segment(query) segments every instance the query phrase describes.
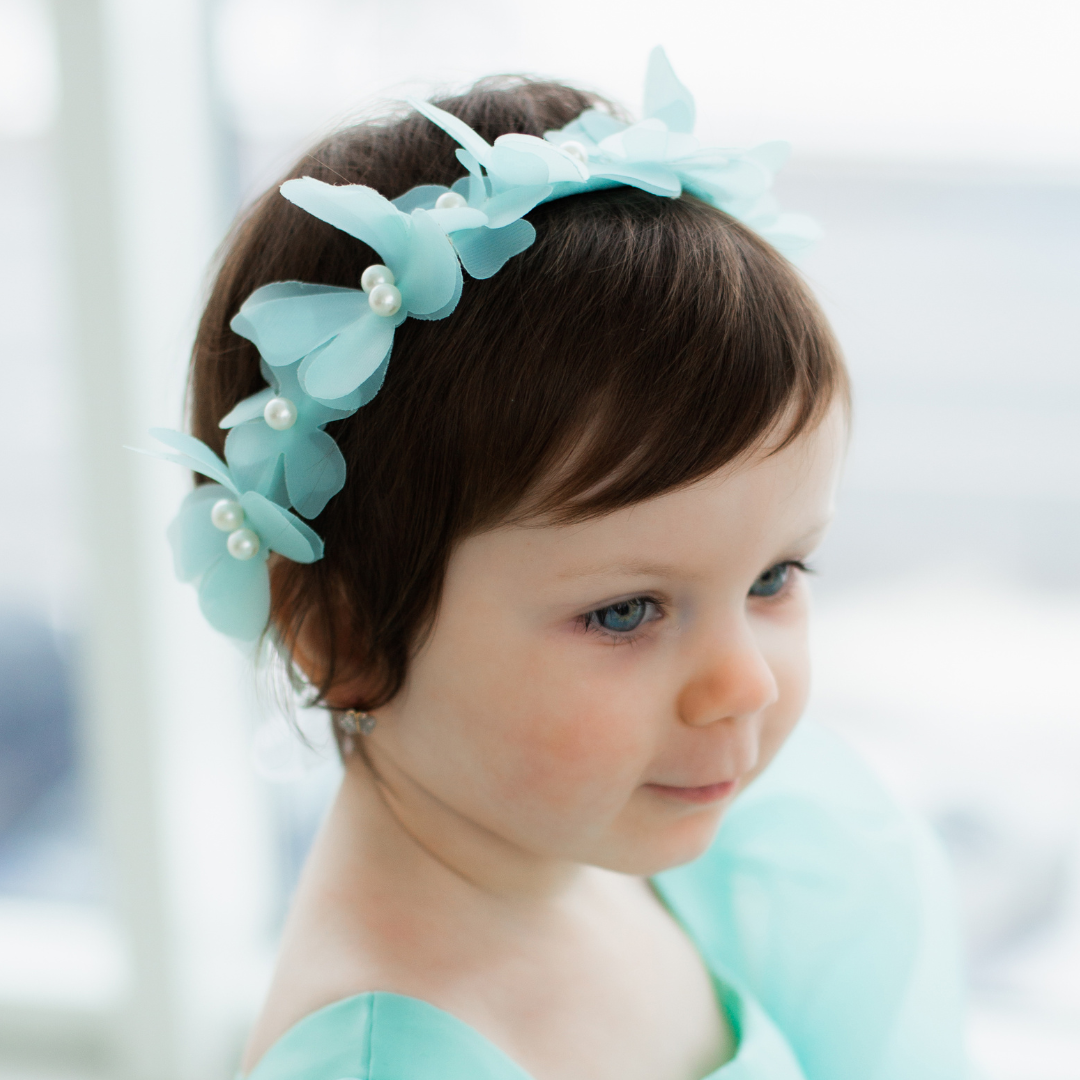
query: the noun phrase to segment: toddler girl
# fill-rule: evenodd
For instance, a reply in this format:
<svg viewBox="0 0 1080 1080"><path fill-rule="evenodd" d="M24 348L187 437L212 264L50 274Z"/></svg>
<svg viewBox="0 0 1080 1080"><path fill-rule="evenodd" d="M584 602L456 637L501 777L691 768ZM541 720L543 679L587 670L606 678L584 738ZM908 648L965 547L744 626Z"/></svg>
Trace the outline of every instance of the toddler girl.
<svg viewBox="0 0 1080 1080"><path fill-rule="evenodd" d="M192 374L193 438L160 432L181 460L215 482L196 487L171 530L178 565L215 627L250 640L268 631L333 718L345 777L304 869L285 930L277 972L242 1065L251 1080L871 1080L960 1077L956 966L938 854L924 833L895 810L842 746L800 720L808 688L806 565L828 524L847 432L847 377L823 314L773 242L791 251L811 235L806 222L777 214L766 192L781 149L770 145L747 153L703 148L692 138L693 102L658 51L651 60L644 122L629 126L607 102L560 84L519 79L482 82L466 93L333 134L247 212L231 238L197 337Z"/></svg>

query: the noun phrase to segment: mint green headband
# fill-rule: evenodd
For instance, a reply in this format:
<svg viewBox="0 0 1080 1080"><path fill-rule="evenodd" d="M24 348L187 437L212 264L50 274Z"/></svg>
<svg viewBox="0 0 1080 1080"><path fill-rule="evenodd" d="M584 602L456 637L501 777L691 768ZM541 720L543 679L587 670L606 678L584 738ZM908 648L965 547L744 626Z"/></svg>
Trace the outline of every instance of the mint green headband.
<svg viewBox="0 0 1080 1080"><path fill-rule="evenodd" d="M297 206L370 246L383 261L364 270L360 290L283 281L259 288L247 299L229 325L258 348L268 387L237 405L219 424L228 430L224 462L199 440L179 432L156 429L150 433L172 449L156 454L210 478L186 497L168 532L178 579L196 583L202 612L218 631L253 642L265 631L270 611L269 552L306 564L322 558L323 542L301 518L315 518L346 483L346 462L324 425L351 415L377 395L386 373L396 328L407 318L442 320L455 309L463 290L462 268L476 280L490 277L535 241L535 229L523 216L542 202L616 186L630 186L670 199L686 191L739 219L789 257L807 248L820 233L805 216L780 214L768 189L788 154L787 143L769 143L746 151L701 147L693 135L695 101L676 77L661 47L650 55L645 90L645 120L629 125L593 108L545 138L509 133L489 144L461 120L427 102L409 103L461 145L455 154L468 173L449 188L424 184L391 201L363 185L333 186L307 176L285 182L280 192Z"/></svg>

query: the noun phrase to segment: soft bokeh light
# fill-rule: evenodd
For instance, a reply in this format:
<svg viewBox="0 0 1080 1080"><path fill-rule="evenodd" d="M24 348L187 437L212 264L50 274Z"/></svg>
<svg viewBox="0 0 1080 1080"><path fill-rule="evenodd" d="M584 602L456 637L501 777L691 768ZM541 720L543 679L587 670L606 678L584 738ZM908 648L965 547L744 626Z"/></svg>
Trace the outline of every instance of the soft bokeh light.
<svg viewBox="0 0 1080 1080"><path fill-rule="evenodd" d="M782 135L805 155L995 161L1080 168L1075 42L1080 38L1080 7L1065 0L1034 0L1030 3L920 0L901 6L848 0L761 0L752 4L723 0L676 0L663 6L630 0L617 6L559 0L540 6L478 0L464 5L414 0L390 6L371 0L225 0L220 10L218 46L222 80L242 130L256 137L278 137L286 131L299 140L377 95L398 96L403 87L456 86L492 72L526 72L571 79L638 108L643 65L649 49L661 42L699 102L701 132L739 142Z"/></svg>

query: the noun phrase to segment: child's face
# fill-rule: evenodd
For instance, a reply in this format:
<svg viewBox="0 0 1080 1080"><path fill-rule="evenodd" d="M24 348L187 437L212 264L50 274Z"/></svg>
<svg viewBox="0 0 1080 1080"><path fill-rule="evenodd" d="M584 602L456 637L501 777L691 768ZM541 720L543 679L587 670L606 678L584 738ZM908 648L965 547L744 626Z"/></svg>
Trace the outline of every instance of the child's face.
<svg viewBox="0 0 1080 1080"><path fill-rule="evenodd" d="M396 796L494 837L527 855L592 864L628 873L650 874L694 858L705 849L731 800L770 762L803 711L808 688L808 583L795 564L812 554L829 519L845 435L844 415L835 407L824 423L772 457L759 454L687 488L571 526L504 527L464 540L451 559L435 627L410 668L405 688L380 714L369 753Z"/></svg>

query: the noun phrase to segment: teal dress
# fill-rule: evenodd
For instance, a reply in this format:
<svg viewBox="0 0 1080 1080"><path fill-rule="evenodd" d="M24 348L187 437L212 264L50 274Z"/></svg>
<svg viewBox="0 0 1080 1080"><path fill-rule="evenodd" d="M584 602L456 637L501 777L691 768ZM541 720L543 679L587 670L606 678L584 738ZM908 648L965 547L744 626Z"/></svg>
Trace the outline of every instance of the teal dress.
<svg viewBox="0 0 1080 1080"><path fill-rule="evenodd" d="M960 970L948 873L942 855L926 828L895 807L844 743L810 722L803 722L763 776L734 804L710 849L699 860L651 879L656 891L700 952L738 1039L735 1057L708 1078L714 1080L960 1080L964 1075ZM530 1080L529 1075L482 1035L452 1015L419 999L372 991L335 1003L303 1019L269 1049L247 1080Z"/></svg>

